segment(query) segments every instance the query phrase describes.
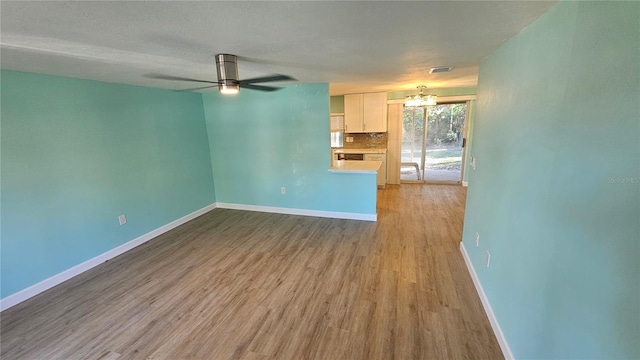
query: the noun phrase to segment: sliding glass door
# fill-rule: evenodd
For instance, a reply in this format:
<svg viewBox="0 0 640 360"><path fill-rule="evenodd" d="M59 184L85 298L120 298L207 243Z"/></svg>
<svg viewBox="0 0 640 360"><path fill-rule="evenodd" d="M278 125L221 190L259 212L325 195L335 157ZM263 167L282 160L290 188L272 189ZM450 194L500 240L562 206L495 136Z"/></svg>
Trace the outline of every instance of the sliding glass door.
<svg viewBox="0 0 640 360"><path fill-rule="evenodd" d="M403 111L401 162L401 182L430 182L459 183L461 179L462 159L464 136L464 129L467 111L467 102L460 103L442 104L421 108L405 107Z"/></svg>

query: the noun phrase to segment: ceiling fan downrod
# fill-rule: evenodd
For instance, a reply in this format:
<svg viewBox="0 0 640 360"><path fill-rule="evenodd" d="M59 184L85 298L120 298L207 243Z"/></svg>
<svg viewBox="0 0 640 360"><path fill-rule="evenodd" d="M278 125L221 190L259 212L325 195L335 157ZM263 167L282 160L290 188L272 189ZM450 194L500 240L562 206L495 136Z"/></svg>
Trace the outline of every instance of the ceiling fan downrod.
<svg viewBox="0 0 640 360"><path fill-rule="evenodd" d="M237 94L239 91L239 86L237 60L237 56L229 54L217 54L215 56L219 91L223 94Z"/></svg>

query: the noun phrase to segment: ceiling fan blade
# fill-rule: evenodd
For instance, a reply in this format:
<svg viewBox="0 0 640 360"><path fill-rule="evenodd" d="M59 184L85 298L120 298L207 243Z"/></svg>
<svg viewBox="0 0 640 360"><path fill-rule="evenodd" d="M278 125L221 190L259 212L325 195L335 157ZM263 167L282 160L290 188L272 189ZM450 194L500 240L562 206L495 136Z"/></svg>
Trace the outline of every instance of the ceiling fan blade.
<svg viewBox="0 0 640 360"><path fill-rule="evenodd" d="M269 82L280 81L287 81L294 80L295 82L295 79L287 75L286 75L277 74L273 75L262 77L246 79L240 80L239 83L241 86L246 84L257 83Z"/></svg>
<svg viewBox="0 0 640 360"><path fill-rule="evenodd" d="M205 89L217 87L217 85L213 85L211 86L199 87L195 88L181 89L175 91L178 91L182 92L191 91L200 90Z"/></svg>
<svg viewBox="0 0 640 360"><path fill-rule="evenodd" d="M200 82L205 83L218 84L218 82L195 79L181 77L161 74L149 73L151 74L146 74L142 76L145 77L154 79L169 80L183 81Z"/></svg>
<svg viewBox="0 0 640 360"><path fill-rule="evenodd" d="M261 91L267 91L269 92L281 89L280 87L276 87L266 86L251 84L242 84L240 85L242 89L249 89Z"/></svg>

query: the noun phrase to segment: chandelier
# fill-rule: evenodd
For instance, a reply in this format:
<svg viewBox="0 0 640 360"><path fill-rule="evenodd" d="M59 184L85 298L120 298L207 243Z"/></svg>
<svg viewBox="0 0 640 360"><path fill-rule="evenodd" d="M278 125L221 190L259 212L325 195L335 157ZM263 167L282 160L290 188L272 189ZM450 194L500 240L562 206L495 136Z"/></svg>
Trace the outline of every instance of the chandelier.
<svg viewBox="0 0 640 360"><path fill-rule="evenodd" d="M419 92L417 95L411 96L407 96L405 99L405 106L410 107L420 107L436 105L437 103L437 96L432 94L425 95L423 92L427 87L423 85L418 86Z"/></svg>

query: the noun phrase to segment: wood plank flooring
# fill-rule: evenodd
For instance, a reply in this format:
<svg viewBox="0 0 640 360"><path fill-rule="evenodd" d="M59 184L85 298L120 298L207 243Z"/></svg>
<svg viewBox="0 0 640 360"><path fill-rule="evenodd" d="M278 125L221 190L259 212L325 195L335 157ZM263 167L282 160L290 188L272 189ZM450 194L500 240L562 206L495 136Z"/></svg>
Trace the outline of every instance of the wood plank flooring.
<svg viewBox="0 0 640 360"><path fill-rule="evenodd" d="M406 184L379 190L378 223L217 209L25 302L1 313L1 359L437 359L499 359L502 355L459 251L466 189L458 186Z"/></svg>

